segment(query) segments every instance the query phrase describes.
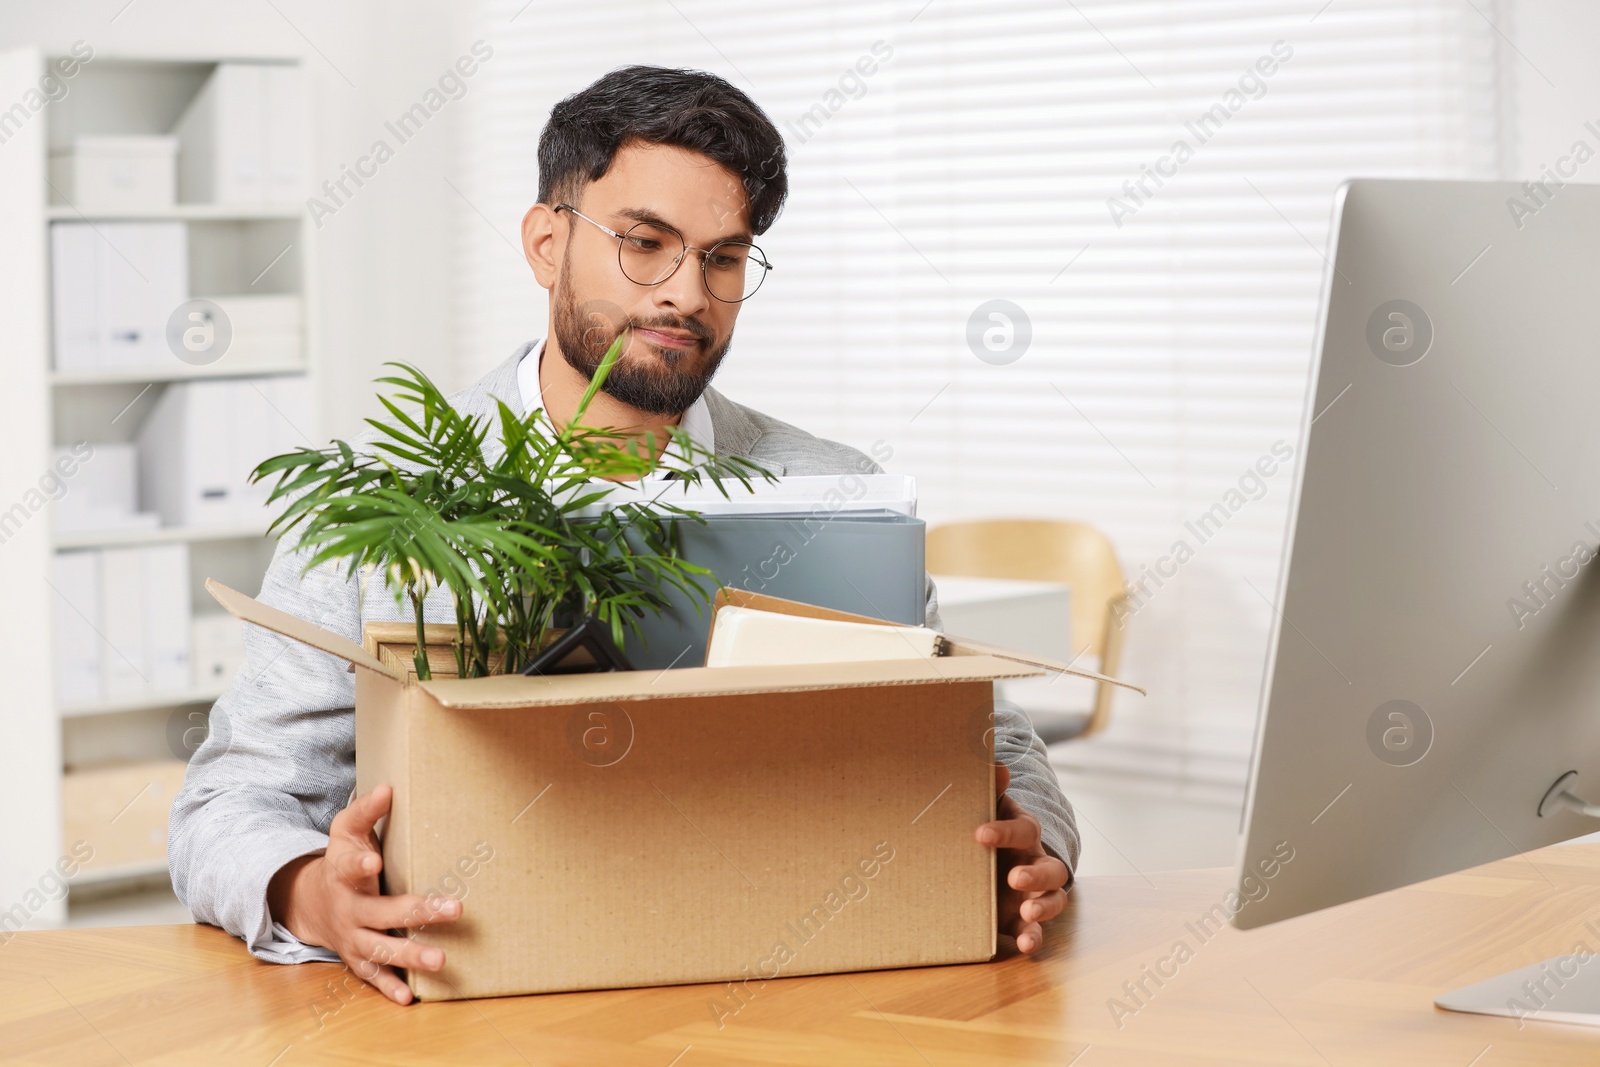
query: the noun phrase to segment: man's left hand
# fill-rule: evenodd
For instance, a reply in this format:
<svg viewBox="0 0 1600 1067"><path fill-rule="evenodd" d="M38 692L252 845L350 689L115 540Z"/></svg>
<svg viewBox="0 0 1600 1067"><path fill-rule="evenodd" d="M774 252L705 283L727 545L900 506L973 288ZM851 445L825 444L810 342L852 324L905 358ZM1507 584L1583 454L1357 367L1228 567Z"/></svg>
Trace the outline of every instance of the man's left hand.
<svg viewBox="0 0 1600 1067"><path fill-rule="evenodd" d="M1043 947L1042 923L1060 914L1066 903L1070 873L1064 862L1043 850L1040 821L1006 793L1010 780L1009 767L996 763L997 820L982 824L974 833L979 844L998 850L997 880L1000 932L1015 938L1019 952L1033 954Z"/></svg>

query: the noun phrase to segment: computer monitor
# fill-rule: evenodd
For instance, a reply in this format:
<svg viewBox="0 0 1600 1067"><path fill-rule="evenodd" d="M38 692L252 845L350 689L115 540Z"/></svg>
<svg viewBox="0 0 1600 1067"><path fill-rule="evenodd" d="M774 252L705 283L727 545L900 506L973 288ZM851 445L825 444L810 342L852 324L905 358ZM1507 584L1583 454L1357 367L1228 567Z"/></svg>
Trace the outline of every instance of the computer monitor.
<svg viewBox="0 0 1600 1067"><path fill-rule="evenodd" d="M1318 335L1262 692L1239 854L1236 927L1253 927L1600 830L1577 798L1600 802L1600 353L1600 186L1356 179L1336 195ZM1548 1018L1600 1015L1600 961L1552 960L1438 999L1443 1008ZM1533 983L1554 965L1565 981Z"/></svg>

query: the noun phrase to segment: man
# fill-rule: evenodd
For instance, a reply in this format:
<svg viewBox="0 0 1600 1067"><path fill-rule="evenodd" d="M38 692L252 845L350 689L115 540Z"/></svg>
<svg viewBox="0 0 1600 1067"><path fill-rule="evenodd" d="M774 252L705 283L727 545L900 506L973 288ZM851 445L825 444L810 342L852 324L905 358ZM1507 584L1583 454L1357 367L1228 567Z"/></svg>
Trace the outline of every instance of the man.
<svg viewBox="0 0 1600 1067"><path fill-rule="evenodd" d="M557 426L566 426L609 343L627 329L629 344L589 408L585 423L637 437L657 455L671 425L718 454L743 456L776 474L807 475L882 471L864 454L732 402L708 386L731 343L738 310L766 273L768 260L751 242L774 222L787 192L783 142L770 120L749 98L722 79L704 73L631 66L615 71L556 106L539 142L539 199L523 219L523 250L539 284L549 292L549 333L451 400L464 412L488 413L498 396L520 414L542 405ZM373 829L393 798L389 784L354 798L354 678L329 655L247 626L245 666L211 712L211 725L172 809L169 852L174 888L197 920L227 928L262 959L283 963L341 959L361 977L403 1005L411 995L393 967L440 970L444 953L387 932L459 919L464 905L455 899L378 895L381 859ZM999 711L995 733L1001 817L974 829L977 842L1000 851L1001 928L1027 953L1043 946L1041 923L1061 912L1079 847L1072 813L1025 718ZM303 559L280 542L259 599L359 641L363 620L399 618L390 599L365 597L331 564L302 575ZM934 586L928 581L927 625L940 626Z"/></svg>

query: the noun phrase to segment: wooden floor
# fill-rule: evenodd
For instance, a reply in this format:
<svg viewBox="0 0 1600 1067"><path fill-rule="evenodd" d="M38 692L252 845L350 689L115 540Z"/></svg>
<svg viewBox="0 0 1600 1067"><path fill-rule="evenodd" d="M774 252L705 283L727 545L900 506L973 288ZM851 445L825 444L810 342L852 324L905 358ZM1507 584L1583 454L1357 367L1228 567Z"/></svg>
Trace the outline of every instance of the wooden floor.
<svg viewBox="0 0 1600 1067"><path fill-rule="evenodd" d="M718 1025L712 1004L727 988L700 986L395 1006L331 965L277 966L254 961L238 941L209 926L144 927L20 934L0 947L0 1063L34 1065L217 1064L283 1067L305 1064L639 1065L646 1067L759 1064L1096 1067L1121 1064L1397 1065L1455 1067L1600 1063L1600 1030L1446 1013L1431 1007L1433 994L1587 944L1600 949L1600 844L1549 849L1246 934L1228 928L1203 940L1192 926L1228 889L1228 871L1084 878L1042 959L1004 958L992 964L778 980L754 989L746 1004ZM595 952L626 952L596 930Z"/></svg>

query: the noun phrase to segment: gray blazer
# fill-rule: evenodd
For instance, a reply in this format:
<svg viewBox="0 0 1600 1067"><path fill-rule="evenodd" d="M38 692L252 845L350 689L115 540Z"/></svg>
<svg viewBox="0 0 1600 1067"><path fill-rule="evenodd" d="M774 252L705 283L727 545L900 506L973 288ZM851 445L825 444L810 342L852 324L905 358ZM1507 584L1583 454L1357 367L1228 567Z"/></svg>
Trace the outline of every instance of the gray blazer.
<svg viewBox="0 0 1600 1067"><path fill-rule="evenodd" d="M280 963L338 959L331 950L303 944L267 913L267 888L272 875L292 859L325 849L331 820L351 800L355 779L354 678L337 659L254 626L245 626L245 663L211 711L208 734L194 754L170 813L168 859L174 889L197 921L216 925L242 938L255 956ZM881 467L855 448L823 439L706 390L717 453L744 456L777 474L806 475L881 472ZM287 548L287 540L279 542L258 599L360 642L363 621L403 619L391 597L361 596L336 565L301 574L302 558ZM1048 763L1045 749L1024 717L1002 708L996 712L995 755L1011 767L1013 796L1041 820L1046 847L1073 868L1080 848L1073 813ZM478 382L451 398L460 411L491 415L497 397L522 414L516 367L530 344ZM934 584L928 579L927 626L941 628ZM450 622L449 605L441 599L424 604L431 621ZM885 736L883 744L904 744L908 739Z"/></svg>

